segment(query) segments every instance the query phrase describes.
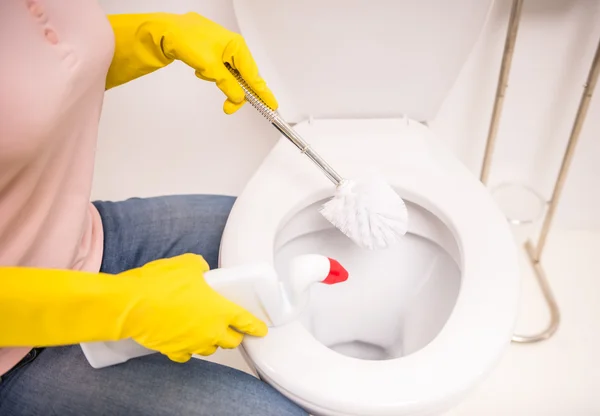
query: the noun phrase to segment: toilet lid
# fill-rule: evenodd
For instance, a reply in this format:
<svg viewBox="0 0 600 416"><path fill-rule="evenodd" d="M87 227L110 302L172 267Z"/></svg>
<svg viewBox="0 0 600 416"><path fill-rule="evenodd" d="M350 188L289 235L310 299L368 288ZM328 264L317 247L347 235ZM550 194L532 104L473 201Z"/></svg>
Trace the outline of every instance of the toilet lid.
<svg viewBox="0 0 600 416"><path fill-rule="evenodd" d="M379 1L313 0L291 1L269 0L233 0L233 8L240 31L252 53L261 74L273 91L280 105L279 111L288 122L293 123L312 117L321 118L393 117L405 114L417 120L431 120L452 87L480 35L493 4L493 0L459 0Z"/></svg>
<svg viewBox="0 0 600 416"><path fill-rule="evenodd" d="M272 329L266 338L245 337L244 348L261 375L281 391L289 392L316 407L348 414L393 415L409 414L420 406L458 395L476 383L491 368L510 341L516 316L519 273L516 249L506 221L482 184L436 140L432 131L420 123L405 119L381 120L319 120L299 124L295 127L331 165L345 177L357 177L376 167L398 191L401 196L431 211L453 231L459 246L462 275L460 292L455 306L445 326L431 343L410 355L396 359L379 361L360 360L339 354L318 342L299 321ZM273 261L275 238L282 225L303 207L331 196L333 187L326 177L286 139L281 139L249 182L234 206L224 233L220 260L223 267L259 261Z"/></svg>

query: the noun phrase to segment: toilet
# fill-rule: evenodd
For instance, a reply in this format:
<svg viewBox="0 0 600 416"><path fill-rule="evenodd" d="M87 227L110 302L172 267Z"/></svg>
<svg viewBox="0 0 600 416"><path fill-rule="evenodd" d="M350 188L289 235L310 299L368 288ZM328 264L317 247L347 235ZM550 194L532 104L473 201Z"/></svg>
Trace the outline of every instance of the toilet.
<svg viewBox="0 0 600 416"><path fill-rule="evenodd" d="M484 186L445 146L442 139L428 127L484 28L493 0L343 2L339 0L290 2L271 0L233 0L238 25L264 77L278 98L281 115L344 177L359 178L377 171L407 203L409 222L407 234L399 244L384 250L361 249L323 218L317 209L335 192L330 181L284 137L278 141L237 198L225 228L220 249L220 268L265 261L275 266L284 281L287 266L295 255L315 253L337 259L350 272L348 281L334 285L313 285L308 306L295 321L271 329L265 338L246 337L240 348L248 364L260 378L314 415L374 416L439 415L457 405L491 372L510 343L517 314L519 275L517 251L507 222Z"/></svg>

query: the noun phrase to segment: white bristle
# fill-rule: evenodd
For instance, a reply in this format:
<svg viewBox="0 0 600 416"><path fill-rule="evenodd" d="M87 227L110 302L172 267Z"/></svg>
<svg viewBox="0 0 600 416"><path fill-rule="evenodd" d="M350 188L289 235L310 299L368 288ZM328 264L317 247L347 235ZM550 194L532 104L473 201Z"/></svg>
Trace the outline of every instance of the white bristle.
<svg viewBox="0 0 600 416"><path fill-rule="evenodd" d="M344 180L337 188L334 197L322 206L320 212L325 218L361 247L370 249L381 248L386 248L397 242L407 231L408 214L405 203L391 187L380 178L375 177L363 182Z"/></svg>

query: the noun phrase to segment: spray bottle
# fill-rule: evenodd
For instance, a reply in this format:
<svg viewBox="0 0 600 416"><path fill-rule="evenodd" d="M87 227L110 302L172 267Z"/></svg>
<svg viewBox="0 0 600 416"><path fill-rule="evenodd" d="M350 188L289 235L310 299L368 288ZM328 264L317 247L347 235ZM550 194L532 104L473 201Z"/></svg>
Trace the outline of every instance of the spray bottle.
<svg viewBox="0 0 600 416"><path fill-rule="evenodd" d="M309 303L309 290L314 283L333 284L344 282L348 277L348 273L337 261L321 255L308 254L294 257L288 267L287 279L280 279L273 266L267 263L260 263L210 270L204 274L204 279L213 289L226 298L244 308L266 323L270 327L276 327L293 321L302 313ZM125 362L133 358L155 353L130 339L120 341L81 343L84 354L93 368L101 368Z"/></svg>

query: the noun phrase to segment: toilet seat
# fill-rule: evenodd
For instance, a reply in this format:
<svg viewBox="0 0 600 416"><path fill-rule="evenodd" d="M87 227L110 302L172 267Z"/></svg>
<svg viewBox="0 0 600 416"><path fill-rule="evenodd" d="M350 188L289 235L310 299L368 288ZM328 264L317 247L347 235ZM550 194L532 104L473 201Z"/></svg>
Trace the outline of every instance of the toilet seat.
<svg viewBox="0 0 600 416"><path fill-rule="evenodd" d="M444 328L427 346L405 357L380 361L361 360L339 354L318 342L299 321L272 329L266 338L246 337L242 348L262 378L315 413L354 415L395 415L412 414L426 402L431 410L432 398L439 397L439 407L447 406L446 397L456 400L491 369L510 340L516 318L519 271L516 250L505 219L489 197L485 188L462 164L446 151L430 129L414 120L404 119L351 120L320 120L299 123L294 127L342 176L355 178L376 167L402 197L431 211L454 233L459 249L457 255L462 273L461 287L456 304ZM282 226L302 208L331 196L334 190L330 181L283 137L259 168L235 203L224 233L220 256L221 267L257 261L273 262L276 237Z"/></svg>

